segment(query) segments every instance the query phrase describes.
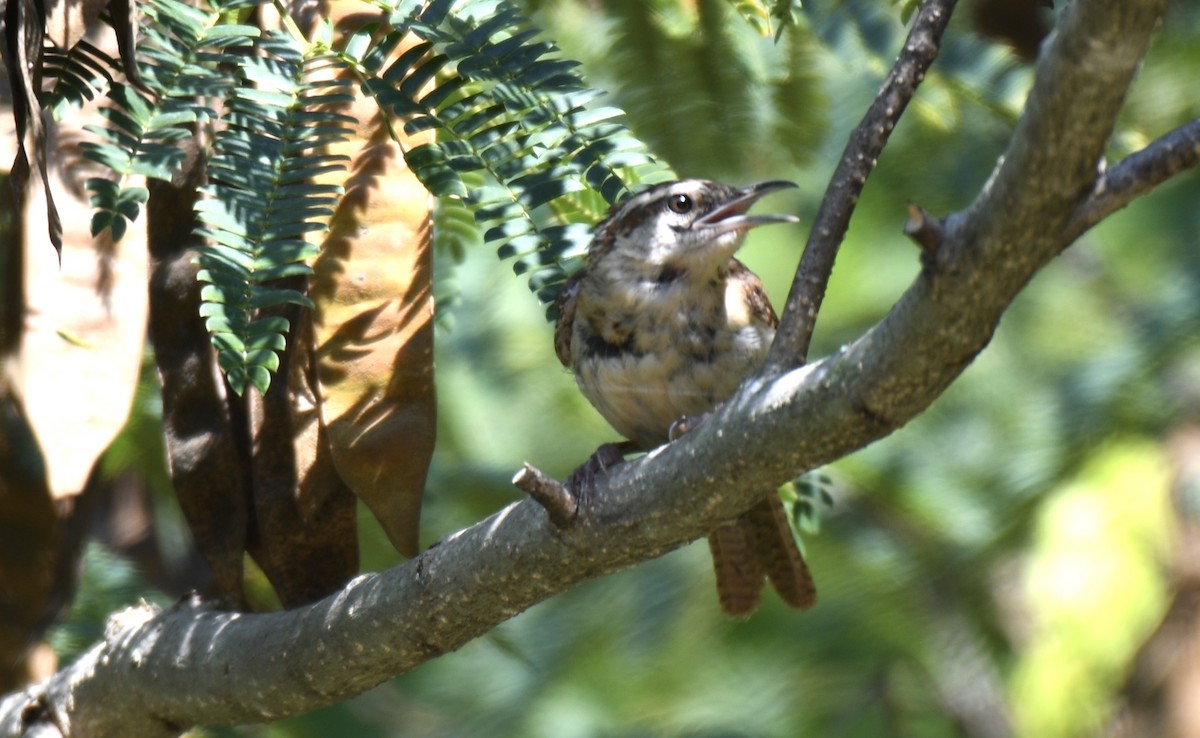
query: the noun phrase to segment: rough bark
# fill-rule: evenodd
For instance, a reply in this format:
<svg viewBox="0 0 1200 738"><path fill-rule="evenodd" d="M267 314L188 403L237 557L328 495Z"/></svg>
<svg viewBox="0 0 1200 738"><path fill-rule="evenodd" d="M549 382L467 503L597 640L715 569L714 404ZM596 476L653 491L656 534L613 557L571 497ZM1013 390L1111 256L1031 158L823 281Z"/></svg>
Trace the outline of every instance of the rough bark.
<svg viewBox="0 0 1200 738"><path fill-rule="evenodd" d="M1166 7L1166 1L1080 0L1067 6L1039 64L1037 79L1007 152L972 207L943 220L940 243L925 252L923 271L890 313L863 337L821 362L752 380L698 431L604 476L570 528L559 531L532 499L514 504L391 570L357 578L339 592L311 606L274 614L217 613L189 603L163 613L138 608L119 615L105 640L54 678L0 702L0 736L53 727L69 736L168 736L197 724L264 721L335 703L465 644L511 616L584 580L629 567L697 538L749 508L763 488L850 453L890 433L927 407L987 344L1004 310L1030 278L1093 222L1149 189L1142 186L1100 189L1103 155L1126 90ZM1200 127L1189 123L1138 154L1138 167L1157 160L1164 169L1127 171L1128 175L1151 186L1179 170L1180 150L1191 167L1200 153Z"/></svg>

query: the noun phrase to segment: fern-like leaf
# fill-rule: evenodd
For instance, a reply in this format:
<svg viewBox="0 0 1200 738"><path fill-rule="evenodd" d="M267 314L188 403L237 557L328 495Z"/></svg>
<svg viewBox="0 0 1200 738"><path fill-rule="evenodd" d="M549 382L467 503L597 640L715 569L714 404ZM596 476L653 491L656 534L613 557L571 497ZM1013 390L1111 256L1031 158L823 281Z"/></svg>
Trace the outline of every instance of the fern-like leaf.
<svg viewBox="0 0 1200 738"><path fill-rule="evenodd" d="M342 80L312 81L313 69L330 63L329 56L304 57L305 50L291 37L273 32L256 42L255 53L239 56L240 83L227 103L223 129L218 133L209 167L210 183L201 189L203 197L196 207L201 223L198 233L210 242L200 250L201 309L228 383L240 395L249 384L265 393L291 324L279 308L288 304L311 307L311 300L295 287L295 279L312 274L307 262L317 251L304 237L307 232L323 229L342 188L311 182L315 173L344 167L349 158L324 153L325 146L348 138L355 120L330 110L351 100Z"/></svg>
<svg viewBox="0 0 1200 738"><path fill-rule="evenodd" d="M92 223L93 235L110 228L114 240L120 239L148 197L144 186L126 184L126 178L138 175L168 181L186 157L178 142L195 135L195 126L214 115L200 101L204 96L221 100L227 96L231 82L218 69L219 62L227 61L220 52L230 46L247 44L260 33L252 26L221 25L222 9L200 10L175 0L153 0L144 5L144 39L139 49L139 67L145 90L121 83L112 84L107 97L112 104L101 111L108 125L88 127L101 141L80 144L86 157L113 171L114 178L92 178L87 181L94 213Z"/></svg>
<svg viewBox="0 0 1200 738"><path fill-rule="evenodd" d="M43 52L43 77L55 80L50 90L43 98L42 104L57 119L108 92L119 67L118 63L108 55L85 40L81 40L65 53L50 45Z"/></svg>
<svg viewBox="0 0 1200 738"><path fill-rule="evenodd" d="M435 130L438 140L407 150L405 160L430 191L441 197L460 198L473 211L486 240L497 247L502 258L512 258L517 273L530 272L530 286L544 301L552 301L586 250L590 237L589 224L563 222L579 195L591 192L608 205L627 195L634 183L664 180L672 176L620 122L621 110L593 106L599 93L587 87L574 69L577 63L557 57L554 45L539 38L539 32L509 2L452 2L436 0L419 9L409 2L391 6L392 31L368 50L360 38L348 41L342 53L365 76L364 89L403 122L406 134ZM393 59L391 54L407 32L422 41Z"/></svg>

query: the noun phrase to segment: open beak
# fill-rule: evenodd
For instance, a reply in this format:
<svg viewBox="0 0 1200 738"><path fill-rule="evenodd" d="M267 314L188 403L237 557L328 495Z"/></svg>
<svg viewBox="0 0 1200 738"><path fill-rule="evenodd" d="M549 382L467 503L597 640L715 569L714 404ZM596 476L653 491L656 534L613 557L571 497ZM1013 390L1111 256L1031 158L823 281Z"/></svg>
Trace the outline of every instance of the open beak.
<svg viewBox="0 0 1200 738"><path fill-rule="evenodd" d="M755 202L764 196L778 190L797 187L795 183L783 180L771 180L750 185L738 190L734 197L711 212L694 221L693 227L718 229L722 231L745 230L762 225L777 223L791 223L800 222L797 217L790 215L747 215L746 213Z"/></svg>

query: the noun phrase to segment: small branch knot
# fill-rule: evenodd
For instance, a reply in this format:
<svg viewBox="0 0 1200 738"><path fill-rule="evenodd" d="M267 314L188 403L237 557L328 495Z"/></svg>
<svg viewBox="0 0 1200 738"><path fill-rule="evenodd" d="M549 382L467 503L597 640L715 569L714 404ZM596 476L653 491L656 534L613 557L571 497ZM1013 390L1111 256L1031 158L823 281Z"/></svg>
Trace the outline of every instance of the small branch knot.
<svg viewBox="0 0 1200 738"><path fill-rule="evenodd" d="M922 208L911 202L908 206L908 215L903 230L906 236L913 240L922 249L922 263L927 267L933 264L944 238L944 225L942 221L932 217Z"/></svg>
<svg viewBox="0 0 1200 738"><path fill-rule="evenodd" d="M522 469L517 472L513 478L512 483L527 494L547 511L550 521L554 527L561 529L568 528L574 523L578 510L578 503L574 495L562 483L529 464L524 462Z"/></svg>

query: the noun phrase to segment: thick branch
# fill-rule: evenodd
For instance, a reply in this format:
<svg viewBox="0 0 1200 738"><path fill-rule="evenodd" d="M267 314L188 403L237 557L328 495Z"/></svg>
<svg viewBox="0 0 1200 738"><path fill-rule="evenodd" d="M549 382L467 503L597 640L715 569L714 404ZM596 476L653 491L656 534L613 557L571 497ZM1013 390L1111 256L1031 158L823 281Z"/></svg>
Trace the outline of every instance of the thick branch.
<svg viewBox="0 0 1200 738"><path fill-rule="evenodd" d="M1005 158L969 211L946 218L943 242L916 282L880 324L839 353L815 364L750 382L698 430L598 479L595 495L568 530L551 526L544 509L530 499L513 505L389 571L356 579L337 594L306 608L274 614L216 613L188 605L162 614L137 609L96 648L50 680L0 702L0 735L19 735L28 725L55 723L65 736L169 736L195 724L265 721L337 702L464 644L511 616L586 579L623 569L695 539L749 507L764 488L854 451L884 436L928 406L987 343L1006 306L1031 277L1065 247L1070 221L1092 194L1098 167L1124 93L1167 1L1078 0L1064 9L1058 31L1039 64L1037 80Z"/></svg>
<svg viewBox="0 0 1200 738"><path fill-rule="evenodd" d="M949 21L957 0L924 0L901 53L872 104L851 135L822 200L782 313L780 327L766 362L767 371L771 373L802 365L806 360L815 323L838 251L863 188L894 128L939 51L941 37Z"/></svg>

